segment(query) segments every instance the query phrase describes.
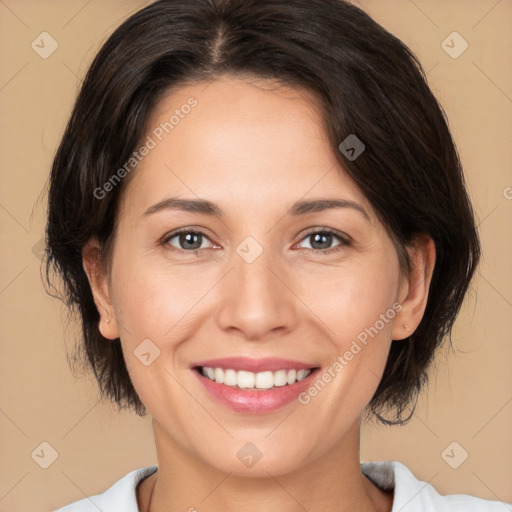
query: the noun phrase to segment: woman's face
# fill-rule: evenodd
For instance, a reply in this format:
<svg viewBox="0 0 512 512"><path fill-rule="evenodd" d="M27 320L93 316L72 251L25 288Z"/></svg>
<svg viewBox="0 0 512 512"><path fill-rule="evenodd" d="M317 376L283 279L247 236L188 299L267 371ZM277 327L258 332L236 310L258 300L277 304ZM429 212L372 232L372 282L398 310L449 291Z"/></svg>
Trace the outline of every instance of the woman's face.
<svg viewBox="0 0 512 512"><path fill-rule="evenodd" d="M309 463L338 447L359 427L360 415L377 389L392 340L406 336L399 312L409 284L400 274L396 249L368 202L342 168L329 146L312 98L297 90L226 78L180 88L162 101L150 120L144 142L149 149L128 183L121 203L106 304L112 303L112 322L100 324L103 335L111 338L120 337L127 367L136 390L153 417L161 446L176 447L223 471L254 476L279 475ZM230 384L221 384L201 375L196 367L206 365L235 371L208 370L220 379L223 375ZM293 369L318 368L298 383L282 385L296 380ZM340 206L318 205L308 206L309 202L321 200L340 201ZM239 389L246 386L274 387L263 391ZM249 462L260 454L262 463ZM260 361L276 357L282 361Z"/></svg>

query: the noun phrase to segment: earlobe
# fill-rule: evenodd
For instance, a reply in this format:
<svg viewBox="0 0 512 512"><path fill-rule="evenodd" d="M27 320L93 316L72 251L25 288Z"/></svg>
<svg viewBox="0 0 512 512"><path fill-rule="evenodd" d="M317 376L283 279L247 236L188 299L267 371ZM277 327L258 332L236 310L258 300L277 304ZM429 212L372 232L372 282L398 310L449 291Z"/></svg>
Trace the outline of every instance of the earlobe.
<svg viewBox="0 0 512 512"><path fill-rule="evenodd" d="M118 338L119 334L110 295L106 274L101 263L101 246L96 237L92 237L85 245L82 250L82 264L90 285L96 307L99 313L100 317L98 328L100 332L105 338L112 339Z"/></svg>
<svg viewBox="0 0 512 512"><path fill-rule="evenodd" d="M422 319L426 308L431 281L435 264L436 256L435 245L433 239L428 235L423 233L416 236L407 249L409 255L410 265L410 272L408 276L403 275L399 293L399 297L402 308L396 317L393 328L392 339L397 340L403 339L408 337L416 330Z"/></svg>

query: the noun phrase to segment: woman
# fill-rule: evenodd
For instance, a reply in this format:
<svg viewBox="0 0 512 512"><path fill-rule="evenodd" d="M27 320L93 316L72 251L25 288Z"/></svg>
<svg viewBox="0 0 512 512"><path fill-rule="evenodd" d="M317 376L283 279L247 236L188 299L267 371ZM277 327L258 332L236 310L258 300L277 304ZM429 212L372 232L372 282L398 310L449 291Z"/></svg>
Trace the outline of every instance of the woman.
<svg viewBox="0 0 512 512"><path fill-rule="evenodd" d="M121 25L103 46L88 72L52 167L47 232L50 272L53 268L64 280L68 302L80 311L85 349L103 395L141 415L151 412L159 465L135 469L103 493L58 510L71 511L284 510L376 511L503 510L504 504L461 495L443 497L398 462L359 463L360 422L365 413L387 424L406 423L436 349L450 332L479 259L480 246L458 156L441 108L427 86L420 64L409 50L357 7L339 0L247 1L241 0L160 0L135 14Z"/></svg>

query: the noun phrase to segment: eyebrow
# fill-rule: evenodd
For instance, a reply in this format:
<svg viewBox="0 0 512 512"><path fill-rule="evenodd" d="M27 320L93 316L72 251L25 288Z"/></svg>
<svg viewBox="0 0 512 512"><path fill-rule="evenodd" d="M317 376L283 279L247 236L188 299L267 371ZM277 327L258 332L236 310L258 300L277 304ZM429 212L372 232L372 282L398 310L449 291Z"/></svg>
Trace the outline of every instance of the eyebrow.
<svg viewBox="0 0 512 512"><path fill-rule="evenodd" d="M161 211L171 209L214 216L220 218L224 217L224 213L220 207L214 203L208 200L182 199L175 197L171 197L158 202L146 209L143 215L151 215ZM303 200L296 201L288 210L287 215L295 216L337 208L349 208L358 211L371 223L370 217L364 208L355 201L335 198L325 198L327 199Z"/></svg>

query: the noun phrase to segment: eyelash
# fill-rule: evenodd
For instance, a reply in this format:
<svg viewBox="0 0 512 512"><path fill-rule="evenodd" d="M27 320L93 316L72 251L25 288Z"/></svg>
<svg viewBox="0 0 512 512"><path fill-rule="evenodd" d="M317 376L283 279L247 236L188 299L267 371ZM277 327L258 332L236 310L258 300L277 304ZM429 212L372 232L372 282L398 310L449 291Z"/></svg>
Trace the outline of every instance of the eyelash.
<svg viewBox="0 0 512 512"><path fill-rule="evenodd" d="M305 248L306 250L324 254L329 254L344 246L346 247L351 246L352 242L351 237L334 230L325 228L323 229L318 229L309 231L298 241L301 242L311 236L318 233L332 235L341 243L339 245L323 250L321 249ZM197 235L201 235L209 240L209 238L205 233L187 228L183 228L166 235L160 242L162 246L169 245L169 241L182 233L185 233ZM173 250L182 253L194 253L197 255L207 249L193 249L187 250L181 249L171 246Z"/></svg>

